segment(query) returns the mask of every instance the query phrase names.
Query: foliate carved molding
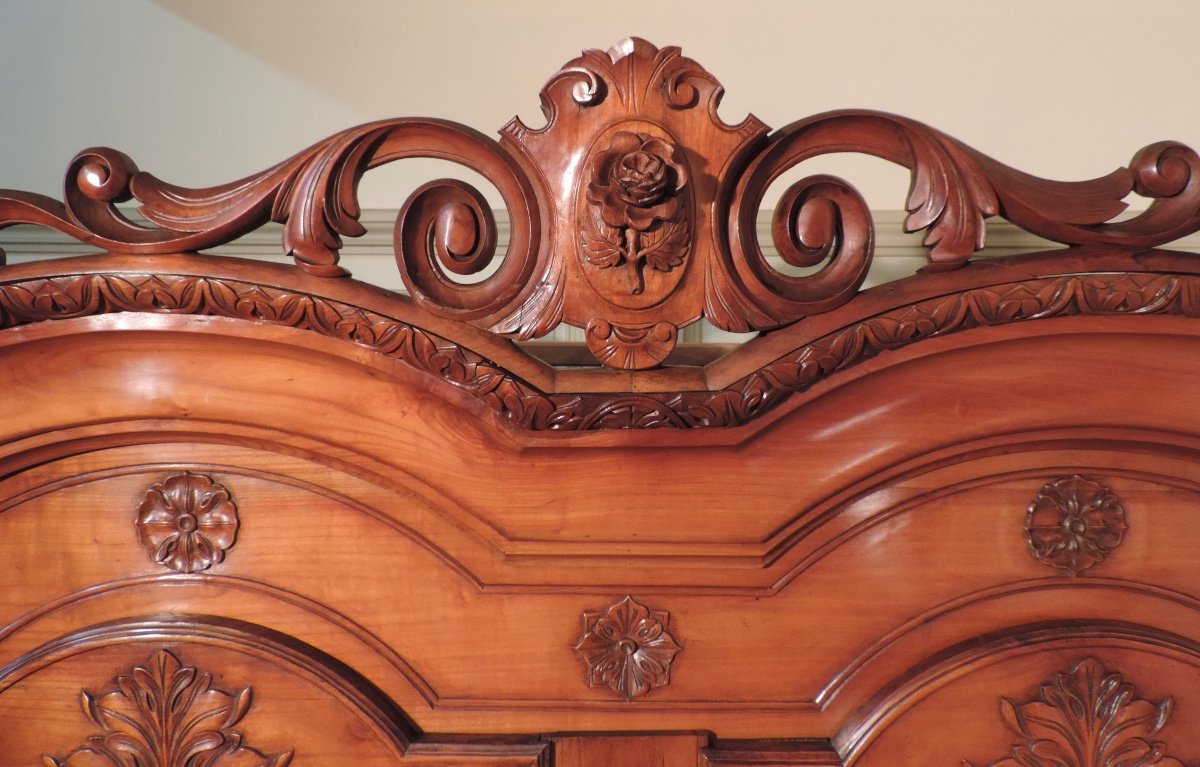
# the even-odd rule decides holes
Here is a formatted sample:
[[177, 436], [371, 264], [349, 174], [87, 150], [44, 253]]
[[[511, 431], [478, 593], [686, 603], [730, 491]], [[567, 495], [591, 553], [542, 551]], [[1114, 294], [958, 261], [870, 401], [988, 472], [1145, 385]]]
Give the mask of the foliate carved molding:
[[669, 613], [653, 610], [628, 596], [605, 610], [585, 611], [582, 617], [583, 631], [575, 646], [585, 663], [587, 686], [605, 686], [629, 701], [647, 694], [651, 689], [669, 684], [671, 666], [681, 647], [668, 632]]
[[[1184, 767], [1181, 761], [1166, 755], [1167, 745], [1152, 738], [1166, 725], [1172, 709], [1172, 700], [1168, 697], [1159, 702], [1136, 698], [1135, 688], [1118, 673], [1106, 671], [1098, 660], [1089, 658], [1046, 681], [1036, 699], [1022, 704], [1006, 698], [1001, 701], [1001, 715], [1008, 729], [1022, 740], [1013, 746], [1011, 756], [989, 763], [988, 767]], [[975, 767], [971, 762], [964, 760], [963, 767]]]
[[[228, 317], [291, 327], [358, 344], [439, 378], [474, 397], [522, 429], [566, 431], [663, 428], [684, 429], [730, 427], [748, 423], [783, 403], [788, 397], [878, 354], [930, 338], [973, 328], [1067, 316], [1167, 314], [1200, 318], [1200, 276], [1114, 273], [1046, 278], [979, 288], [915, 303], [863, 319], [803, 345], [721, 390], [662, 393], [544, 393], [488, 359], [448, 339], [386, 315], [310, 294], [230, 279], [160, 274], [77, 274], [0, 284], [0, 329], [29, 323], [119, 312], [147, 312]], [[612, 344], [614, 361], [623, 352], [601, 332], [599, 343]], [[642, 344], [637, 352], [646, 353], [650, 346]]]
[[1120, 500], [1113, 491], [1096, 480], [1078, 475], [1073, 475], [1057, 479], [1044, 485], [1031, 501], [1026, 515], [1025, 536], [1031, 555], [1038, 561], [1074, 576], [1104, 560], [1108, 554], [1121, 544], [1127, 525], [1125, 511]]
[[226, 552], [235, 542], [239, 524], [237, 508], [228, 489], [208, 476], [186, 472], [173, 475], [149, 488], [138, 510], [136, 525], [140, 542], [156, 562], [176, 571], [188, 573], [201, 571], [223, 561]]
[[[961, 267], [985, 241], [984, 219], [1000, 214], [1029, 232], [1064, 243], [1136, 250], [1162, 245], [1200, 229], [1200, 155], [1181, 144], [1160, 141], [1137, 152], [1129, 166], [1088, 182], [1052, 182], [1014, 170], [917, 121], [874, 111], [837, 111], [805, 118], [772, 132], [753, 116], [729, 126], [716, 113], [723, 90], [716, 78], [675, 47], [660, 48], [631, 38], [606, 51], [588, 50], [551, 77], [540, 93], [548, 124], [534, 129], [515, 119], [503, 128], [498, 142], [455, 122], [413, 118], [385, 120], [347, 129], [258, 174], [209, 189], [190, 189], [168, 184], [145, 172], [122, 152], [100, 147], [83, 151], [69, 164], [63, 201], [21, 191], [0, 190], [0, 228], [23, 222], [51, 228], [113, 253], [147, 255], [195, 251], [222, 245], [272, 220], [284, 224], [282, 249], [305, 271], [322, 277], [346, 274], [337, 262], [342, 237], [362, 235], [356, 185], [366, 171], [395, 160], [420, 156], [452, 160], [485, 177], [501, 194], [512, 226], [508, 249], [496, 270], [474, 281], [462, 277], [482, 274], [496, 257], [496, 224], [480, 192], [461, 181], [433, 181], [412, 193], [392, 230], [400, 274], [414, 300], [435, 314], [522, 340], [543, 336], [564, 321], [581, 329], [600, 321], [634, 339], [640, 330], [662, 322], [676, 329], [705, 318], [721, 329], [740, 332], [771, 330], [841, 306], [856, 294], [873, 256], [874, 226], [865, 202], [847, 181], [827, 175], [809, 176], [788, 187], [774, 213], [771, 238], [786, 264], [816, 270], [802, 276], [782, 273], [766, 262], [755, 227], [769, 185], [799, 163], [830, 152], [865, 152], [911, 170], [905, 229], [924, 232], [931, 269]], [[631, 354], [601, 355], [602, 363], [643, 369], [660, 363], [663, 333], [658, 333], [645, 353], [627, 339]], [[1145, 213], [1117, 222], [1130, 192], [1153, 199]], [[136, 225], [115, 206], [133, 198], [150, 226]]]
[[169, 650], [160, 650], [144, 665], [116, 678], [116, 690], [97, 696], [84, 690], [81, 700], [83, 714], [102, 732], [89, 736], [84, 744], [62, 758], [44, 756], [45, 767], [242, 767], [286, 767], [292, 758], [292, 750], [270, 756], [243, 744], [243, 734], [233, 729], [249, 712], [253, 698], [250, 687], [231, 693], [212, 687], [212, 674], [184, 664]]

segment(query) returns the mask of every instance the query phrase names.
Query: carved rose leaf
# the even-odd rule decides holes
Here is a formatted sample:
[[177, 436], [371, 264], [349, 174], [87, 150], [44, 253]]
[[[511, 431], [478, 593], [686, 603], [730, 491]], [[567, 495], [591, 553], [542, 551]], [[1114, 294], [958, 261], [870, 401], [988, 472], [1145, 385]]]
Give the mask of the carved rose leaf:
[[620, 245], [603, 234], [599, 234], [584, 230], [582, 243], [587, 261], [592, 264], [601, 268], [609, 268], [620, 264], [623, 260], [624, 254]]
[[643, 248], [641, 254], [649, 267], [657, 271], [666, 272], [682, 264], [689, 248], [688, 235], [688, 228], [676, 223], [666, 222], [663, 227], [659, 237], [650, 244]]

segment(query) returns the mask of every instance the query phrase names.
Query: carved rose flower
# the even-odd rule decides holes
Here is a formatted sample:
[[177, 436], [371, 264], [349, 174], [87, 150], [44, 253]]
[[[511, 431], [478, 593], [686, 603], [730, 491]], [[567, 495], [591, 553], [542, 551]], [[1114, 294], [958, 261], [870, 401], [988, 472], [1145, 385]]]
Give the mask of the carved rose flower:
[[1127, 528], [1124, 509], [1116, 495], [1107, 487], [1089, 478], [1076, 475], [1059, 479], [1044, 486], [1029, 505], [1026, 522], [1026, 538], [1034, 557], [1046, 564], [1074, 575], [1102, 561], [1106, 555], [1120, 544]]
[[675, 147], [662, 139], [622, 130], [614, 135], [608, 149], [596, 156], [587, 190], [587, 200], [599, 206], [604, 223], [615, 228], [631, 228], [638, 231], [647, 231], [656, 221], [674, 218], [680, 204], [676, 195], [688, 182], [687, 170]]
[[150, 488], [138, 512], [137, 524], [140, 540], [157, 562], [177, 571], [190, 573], [204, 570], [223, 560], [224, 554], [234, 543], [239, 525], [236, 506], [232, 500], [228, 489], [206, 476], [186, 472], [168, 477], [165, 481]]
[[628, 596], [605, 611], [588, 611], [583, 614], [584, 631], [575, 648], [581, 655], [587, 667], [587, 682], [589, 686], [605, 685], [628, 700], [647, 694], [652, 687], [668, 684], [671, 663], [681, 648], [667, 631], [668, 613], [660, 611], [653, 611]]

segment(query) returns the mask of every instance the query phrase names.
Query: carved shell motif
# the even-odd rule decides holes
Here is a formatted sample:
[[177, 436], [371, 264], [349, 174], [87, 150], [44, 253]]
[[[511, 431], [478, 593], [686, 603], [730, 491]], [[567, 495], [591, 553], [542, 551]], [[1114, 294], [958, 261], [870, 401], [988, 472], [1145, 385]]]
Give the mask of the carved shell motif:
[[1048, 566], [1060, 569], [1073, 576], [1099, 563], [1121, 543], [1127, 527], [1124, 508], [1114, 492], [1096, 480], [1077, 475], [1060, 478], [1044, 485], [1031, 502], [1026, 516], [1025, 535], [1032, 557]]
[[[1011, 756], [989, 763], [987, 767], [1174, 767], [1184, 767], [1181, 762], [1165, 754], [1167, 744], [1152, 739], [1167, 723], [1173, 705], [1170, 697], [1158, 702], [1135, 698], [1135, 689], [1118, 673], [1106, 671], [1097, 660], [1089, 658], [1044, 683], [1037, 699], [1021, 705], [1005, 697], [1001, 702], [1001, 714], [1007, 726], [1021, 741], [1013, 746]], [[963, 767], [975, 767], [971, 762], [964, 760]]]
[[668, 612], [652, 610], [628, 595], [605, 610], [583, 612], [583, 634], [575, 645], [587, 668], [587, 685], [592, 686], [605, 686], [629, 700], [646, 695], [652, 688], [669, 684], [671, 664], [681, 647], [667, 631]]
[[144, 665], [116, 678], [116, 690], [99, 696], [83, 691], [81, 701], [84, 715], [103, 732], [89, 736], [84, 744], [61, 758], [43, 756], [44, 767], [286, 767], [292, 758], [291, 750], [268, 756], [243, 744], [243, 735], [233, 729], [248, 713], [253, 698], [249, 687], [232, 694], [212, 687], [212, 675], [184, 664], [170, 651], [160, 650]]
[[173, 570], [188, 573], [202, 571], [224, 560], [225, 553], [235, 542], [239, 524], [237, 509], [228, 489], [207, 476], [186, 472], [173, 475], [149, 489], [139, 509], [136, 524], [140, 541], [155, 561]]

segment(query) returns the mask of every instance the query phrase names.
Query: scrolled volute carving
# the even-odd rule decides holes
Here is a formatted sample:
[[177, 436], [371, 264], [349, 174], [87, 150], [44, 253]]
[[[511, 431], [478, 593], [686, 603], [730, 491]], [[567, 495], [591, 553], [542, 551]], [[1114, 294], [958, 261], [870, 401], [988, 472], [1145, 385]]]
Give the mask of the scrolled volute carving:
[[183, 663], [168, 649], [155, 653], [146, 665], [134, 667], [130, 673], [116, 677], [116, 690], [98, 696], [84, 690], [80, 703], [85, 717], [102, 732], [89, 736], [84, 744], [63, 757], [43, 756], [44, 767], [252, 767], [287, 767], [294, 753], [285, 751], [269, 756], [244, 744], [244, 734], [234, 729], [246, 716], [252, 704], [251, 688], [231, 693], [213, 687], [211, 674]]
[[[204, 190], [174, 186], [140, 170], [126, 154], [107, 148], [86, 149], [69, 164], [63, 202], [27, 192], [0, 190], [0, 228], [23, 222], [49, 227], [113, 253], [149, 255], [193, 251], [225, 244], [271, 220], [284, 223], [283, 248], [305, 272], [328, 277], [344, 275], [337, 256], [343, 237], [360, 235], [357, 183], [370, 168], [413, 156], [453, 160], [487, 179], [501, 193], [510, 223], [509, 247], [495, 271], [473, 282], [496, 258], [496, 227], [483, 196], [463, 181], [439, 180], [421, 187], [407, 201], [394, 227], [397, 263], [411, 298], [436, 315], [523, 340], [543, 336], [560, 324], [620, 329], [628, 353], [610, 354], [612, 345], [590, 345], [605, 365], [640, 369], [664, 362], [663, 333], [637, 334], [662, 322], [677, 330], [704, 317], [723, 330], [768, 331], [838, 307], [855, 296], [871, 263], [874, 233], [866, 203], [847, 181], [821, 174], [800, 180], [785, 191], [773, 217], [772, 240], [786, 264], [816, 270], [803, 276], [781, 273], [767, 261], [756, 231], [758, 213], [770, 184], [807, 159], [836, 152], [867, 153], [911, 170], [905, 229], [924, 232], [931, 269], [958, 268], [985, 244], [985, 218], [1000, 215], [1033, 233], [1064, 243], [1136, 250], [1162, 245], [1200, 229], [1200, 155], [1175, 141], [1154, 143], [1135, 154], [1129, 166], [1085, 182], [1049, 181], [1012, 169], [920, 122], [875, 111], [836, 111], [802, 119], [772, 133], [752, 115], [732, 126], [716, 115], [723, 90], [717, 79], [674, 47], [658, 48], [643, 40], [628, 39], [607, 51], [587, 50], [552, 76], [540, 92], [547, 124], [533, 129], [515, 118], [503, 128], [498, 142], [458, 123], [402, 117], [343, 130], [263, 172]], [[1131, 192], [1153, 200], [1146, 212], [1117, 222]], [[133, 199], [151, 226], [131, 222], [115, 205]]]

